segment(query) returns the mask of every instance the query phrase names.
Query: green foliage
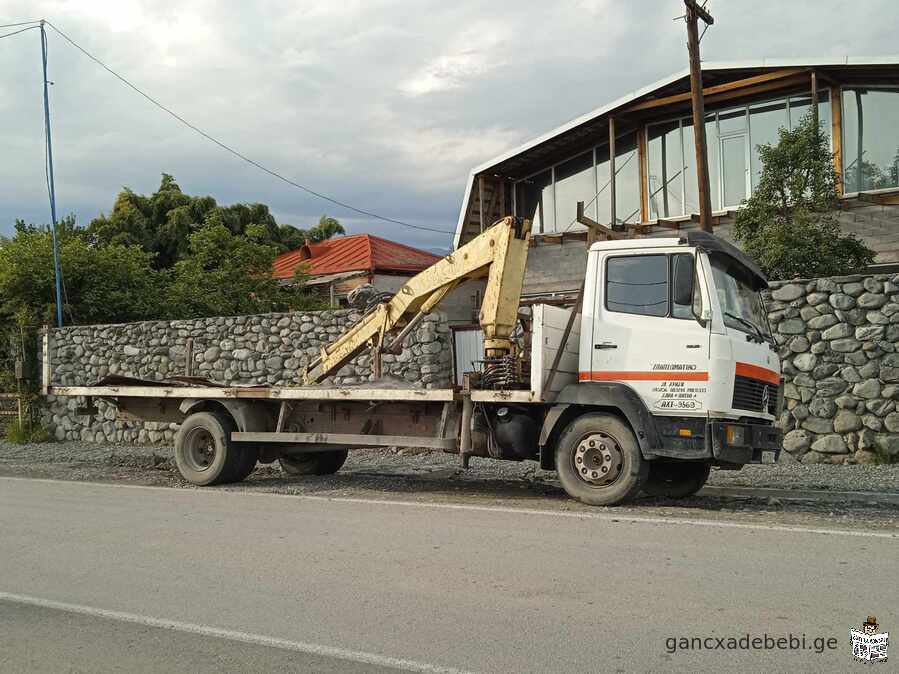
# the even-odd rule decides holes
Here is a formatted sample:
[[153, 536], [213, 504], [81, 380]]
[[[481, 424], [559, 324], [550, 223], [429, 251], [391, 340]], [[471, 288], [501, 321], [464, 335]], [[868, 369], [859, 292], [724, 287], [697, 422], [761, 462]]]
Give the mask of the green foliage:
[[191, 236], [206, 225], [223, 225], [232, 235], [245, 236], [252, 228], [256, 240], [272, 247], [279, 253], [299, 247], [305, 240], [320, 241], [345, 232], [336, 219], [323, 216], [317, 225], [308, 230], [298, 229], [290, 225], [279, 225], [265, 204], [236, 204], [229, 206], [219, 206], [211, 196], [195, 197], [184, 194], [172, 175], [163, 174], [159, 189], [150, 196], [139, 195], [126, 188], [119, 194], [109, 215], [101, 215], [89, 224], [87, 232], [93, 242], [100, 246], [112, 244], [136, 245], [153, 255], [153, 266], [158, 269], [172, 269], [175, 264], [191, 255]]
[[7, 441], [16, 444], [44, 443], [50, 441], [51, 437], [48, 431], [41, 424], [27, 422], [20, 425], [17, 418], [7, 426], [5, 437]]
[[874, 252], [853, 234], [843, 235], [834, 212], [838, 205], [837, 185], [839, 178], [834, 169], [833, 158], [828, 148], [827, 136], [821, 128], [816, 128], [810, 113], [793, 131], [781, 127], [777, 145], [759, 145], [759, 154], [763, 167], [758, 186], [737, 214], [734, 233], [744, 248], [770, 278], [817, 277], [845, 274], [874, 262]]
[[[97, 323], [255, 313], [286, 310], [324, 308], [324, 302], [301, 286], [282, 288], [271, 278], [271, 264], [277, 254], [301, 246], [305, 240], [320, 241], [345, 232], [337, 219], [322, 216], [319, 223], [306, 231], [277, 223], [265, 204], [218, 205], [212, 197], [194, 197], [184, 194], [172, 176], [163, 174], [159, 189], [149, 196], [139, 195], [127, 188], [118, 194], [110, 214], [95, 218], [86, 229], [78, 226], [71, 215], [58, 223], [58, 234], [64, 282], [64, 316], [68, 323]], [[48, 228], [18, 222], [13, 237], [0, 240], [0, 323], [9, 322], [14, 314], [25, 313], [33, 323], [55, 323], [55, 286], [51, 238]]]
[[[158, 313], [160, 305], [161, 276], [153, 273], [150, 263], [151, 255], [132, 245], [112, 244], [101, 247], [91, 245], [81, 231], [69, 220], [67, 226], [61, 229], [59, 240], [61, 266], [65, 280], [64, 307], [67, 317], [77, 317], [78, 323], [134, 321]], [[0, 245], [0, 315], [11, 316], [16, 314], [32, 316], [38, 322], [53, 323], [55, 314], [55, 286], [51, 234], [47, 231], [18, 223], [14, 237]]]

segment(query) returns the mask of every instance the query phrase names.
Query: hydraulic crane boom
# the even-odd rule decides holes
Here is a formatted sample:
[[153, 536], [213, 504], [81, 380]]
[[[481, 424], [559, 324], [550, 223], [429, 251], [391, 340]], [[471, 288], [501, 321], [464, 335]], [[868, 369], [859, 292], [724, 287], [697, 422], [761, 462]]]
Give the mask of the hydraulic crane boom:
[[[322, 348], [320, 356], [305, 369], [303, 377], [305, 384], [318, 383], [336, 371], [368, 346], [373, 350], [373, 368], [379, 369], [379, 356], [382, 351], [389, 351], [398, 346], [418, 321], [436, 307], [445, 296], [463, 282], [487, 276], [487, 282], [479, 316], [479, 321], [485, 335], [485, 358], [498, 358], [511, 354], [513, 346], [510, 336], [516, 324], [530, 236], [530, 221], [505, 216], [474, 239], [409, 280], [390, 301], [380, 305], [339, 338]], [[404, 328], [388, 346], [384, 344], [386, 333], [397, 328]]]

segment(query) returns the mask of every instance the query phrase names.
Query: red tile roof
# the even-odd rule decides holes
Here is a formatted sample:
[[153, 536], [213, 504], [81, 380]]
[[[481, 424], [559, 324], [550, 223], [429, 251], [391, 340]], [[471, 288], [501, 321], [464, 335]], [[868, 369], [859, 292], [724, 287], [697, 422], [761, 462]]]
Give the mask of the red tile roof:
[[418, 273], [436, 262], [441, 258], [430, 253], [369, 234], [359, 234], [350, 236], [335, 238], [317, 243], [308, 242], [299, 249], [282, 254], [276, 258], [273, 264], [273, 274], [275, 278], [290, 279], [299, 265], [305, 265], [307, 274], [315, 276], [351, 271], [390, 272], [407, 272]]

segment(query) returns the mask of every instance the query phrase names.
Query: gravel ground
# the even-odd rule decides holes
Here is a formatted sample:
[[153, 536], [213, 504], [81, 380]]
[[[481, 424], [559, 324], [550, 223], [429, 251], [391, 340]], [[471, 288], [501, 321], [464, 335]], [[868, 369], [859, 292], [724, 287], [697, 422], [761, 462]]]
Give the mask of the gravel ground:
[[[664, 518], [699, 518], [775, 525], [887, 530], [899, 533], [899, 466], [760, 465], [746, 467], [741, 471], [713, 471], [709, 484], [717, 489], [678, 501], [642, 496], [627, 505], [600, 509], [624, 517], [630, 515]], [[213, 488], [239, 492], [260, 492], [332, 498], [400, 499], [422, 503], [460, 503], [494, 507], [517, 507], [573, 512], [597, 510], [568, 498], [553, 473], [539, 470], [533, 462], [511, 462], [473, 458], [469, 471], [460, 470], [456, 456], [437, 453], [375, 449], [353, 451], [343, 468], [336, 475], [317, 477], [292, 477], [283, 475], [277, 465], [259, 466], [245, 482]], [[0, 476], [111, 482], [179, 488], [197, 488], [183, 481], [174, 466], [172, 448], [128, 445], [101, 445], [86, 443], [57, 443], [14, 445], [0, 441]], [[848, 496], [844, 492], [863, 492], [872, 496]], [[764, 489], [788, 490], [765, 494]]]
[[[80, 473], [103, 472], [113, 469], [126, 469], [157, 472], [166, 481], [181, 482], [172, 461], [173, 449], [169, 447], [131, 445], [101, 445], [90, 443], [49, 443], [16, 445], [0, 441], [0, 468], [26, 470], [30, 468], [57, 471], [53, 467], [70, 469]], [[899, 465], [857, 465], [847, 466], [788, 464], [749, 465], [738, 471], [713, 470], [708, 483], [713, 486], [768, 488], [802, 490], [855, 491], [899, 494]], [[407, 474], [455, 471], [459, 464], [455, 456], [441, 453], [425, 453], [385, 450], [359, 450], [351, 453], [342, 472], [363, 473], [374, 471]], [[533, 462], [494, 461], [474, 458], [469, 471], [460, 474], [475, 480], [504, 480], [555, 483], [555, 473], [539, 470]], [[258, 467], [257, 474], [281, 475], [275, 463], [273, 467]]]

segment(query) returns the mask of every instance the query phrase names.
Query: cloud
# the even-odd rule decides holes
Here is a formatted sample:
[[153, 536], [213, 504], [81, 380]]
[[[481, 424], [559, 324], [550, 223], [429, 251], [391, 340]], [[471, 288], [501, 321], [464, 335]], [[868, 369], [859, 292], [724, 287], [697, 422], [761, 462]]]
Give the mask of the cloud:
[[498, 22], [480, 21], [463, 31], [450, 43], [445, 51], [399, 85], [400, 91], [411, 96], [418, 96], [457, 89], [471, 83], [474, 79], [485, 76], [502, 67], [505, 62], [502, 51], [509, 46], [510, 32], [508, 26]]
[[[368, 210], [411, 223], [452, 230], [470, 168], [609, 100], [685, 67], [684, 25], [670, 20], [682, 11], [681, 0], [645, 0], [629, 3], [599, 0], [499, 3], [433, 0], [261, 0], [251, 3], [235, 0], [87, 0], [5, 0], [2, 13], [9, 21], [43, 15], [108, 64], [187, 119], [251, 157], [301, 183]], [[452, 238], [381, 222], [339, 208], [281, 183], [216, 147], [148, 103], [50, 32], [51, 100], [59, 209], [85, 222], [109, 209], [124, 184], [144, 193], [156, 189], [161, 172], [173, 173], [185, 190], [212, 195], [221, 202], [263, 201], [285, 222], [307, 227], [324, 212], [345, 220], [353, 231], [369, 231], [417, 245], [442, 245]], [[703, 58], [714, 60], [831, 54], [864, 45], [864, 53], [892, 53], [899, 6], [887, 0], [848, 5], [838, 0], [821, 0], [810, 13], [808, 3], [719, 3], [712, 7], [716, 22], [703, 39]], [[48, 217], [43, 159], [43, 123], [40, 61], [36, 30], [0, 42], [0, 235], [19, 217], [45, 223]], [[833, 25], [840, 25], [839, 43], [834, 47]]]

